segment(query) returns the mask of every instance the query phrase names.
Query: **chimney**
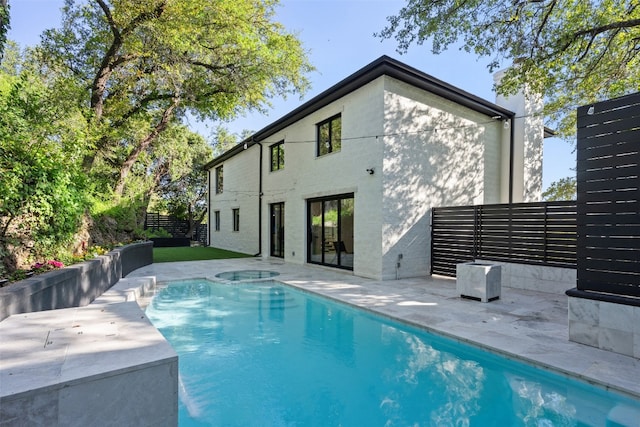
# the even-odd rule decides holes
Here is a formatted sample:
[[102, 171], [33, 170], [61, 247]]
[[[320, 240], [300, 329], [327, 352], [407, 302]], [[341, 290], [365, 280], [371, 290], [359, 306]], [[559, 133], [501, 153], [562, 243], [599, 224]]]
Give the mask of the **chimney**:
[[[513, 203], [524, 202], [533, 202], [540, 201], [542, 197], [542, 170], [544, 127], [542, 112], [543, 104], [541, 96], [532, 93], [525, 88], [515, 94], [507, 97], [497, 94], [495, 103], [516, 113], [513, 125], [513, 190], [512, 199]], [[503, 132], [503, 167], [502, 176], [508, 180], [509, 168], [509, 153], [511, 130]], [[494, 81], [497, 85], [503, 77], [505, 69], [494, 74]], [[501, 187], [504, 189], [502, 199], [508, 202], [508, 184]]]

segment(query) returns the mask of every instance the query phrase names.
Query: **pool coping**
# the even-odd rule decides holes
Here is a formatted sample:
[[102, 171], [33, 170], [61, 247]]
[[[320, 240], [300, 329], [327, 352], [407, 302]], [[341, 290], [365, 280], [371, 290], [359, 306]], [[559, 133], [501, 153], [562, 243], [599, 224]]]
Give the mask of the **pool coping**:
[[155, 287], [155, 277], [145, 278], [123, 279], [87, 306], [12, 315], [0, 322], [0, 340], [3, 344], [0, 350], [0, 417], [2, 425], [22, 425], [33, 423], [40, 425], [125, 425], [151, 425], [155, 423], [177, 426], [178, 378], [178, 356], [171, 346], [150, 322], [136, 301]]
[[199, 278], [220, 282], [214, 275], [222, 271], [244, 269], [273, 269], [281, 274], [268, 280], [274, 280], [400, 321], [458, 341], [495, 352], [503, 356], [530, 364], [610, 390], [626, 395], [634, 399], [640, 399], [640, 360], [635, 358], [568, 341], [568, 306], [566, 294], [539, 292], [514, 288], [504, 288], [500, 300], [486, 303], [460, 298], [456, 293], [455, 280], [436, 276], [380, 281], [355, 276], [351, 273], [307, 265], [300, 265], [256, 258], [218, 261], [197, 261], [167, 265], [157, 264], [141, 268], [135, 274], [155, 274], [161, 282], [184, 279]]
[[[155, 338], [170, 360], [174, 360], [177, 369], [177, 355], [155, 328], [149, 323], [141, 309], [157, 288], [170, 281], [198, 278], [221, 282], [214, 274], [225, 271], [244, 269], [274, 269], [281, 274], [273, 278], [256, 280], [274, 280], [302, 290], [323, 296], [478, 347], [564, 375], [580, 379], [597, 386], [640, 399], [640, 360], [569, 341], [567, 321], [567, 297], [563, 295], [506, 288], [498, 301], [484, 303], [463, 299], [456, 295], [454, 280], [435, 277], [427, 277], [380, 281], [359, 277], [347, 272], [306, 265], [300, 265], [255, 258], [151, 264], [136, 270], [86, 307], [16, 315], [26, 322], [42, 322], [41, 329], [34, 337], [20, 336], [28, 346], [34, 346], [30, 339], [42, 343], [42, 326], [51, 330], [47, 325], [65, 313], [99, 313], [110, 306], [112, 310], [130, 307], [131, 325], [140, 325]], [[0, 397], [6, 401], [12, 375], [2, 376], [6, 366], [0, 368]], [[0, 324], [0, 340], [4, 343], [14, 339], [2, 335], [4, 319]], [[19, 363], [26, 371], [34, 360], [26, 358]], [[1, 364], [5, 365], [6, 348], [2, 348]], [[175, 401], [175, 415], [177, 418], [177, 384], [176, 380]], [[99, 352], [95, 361], [103, 361], [105, 355]], [[139, 341], [140, 335], [132, 334], [131, 342]], [[30, 392], [14, 388], [15, 393]], [[72, 330], [73, 325], [68, 325], [67, 331]], [[10, 351], [18, 351], [17, 345]], [[34, 372], [25, 373], [34, 377]]]

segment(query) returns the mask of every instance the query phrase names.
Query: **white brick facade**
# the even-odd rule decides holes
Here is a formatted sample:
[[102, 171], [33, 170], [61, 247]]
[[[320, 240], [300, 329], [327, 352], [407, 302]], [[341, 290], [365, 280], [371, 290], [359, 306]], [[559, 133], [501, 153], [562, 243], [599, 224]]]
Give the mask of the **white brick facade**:
[[[210, 187], [210, 226], [211, 246], [268, 257], [270, 245], [270, 204], [285, 202], [285, 262], [307, 263], [307, 199], [350, 193], [354, 194], [353, 270], [356, 275], [384, 280], [425, 275], [430, 272], [430, 211], [435, 206], [506, 202], [505, 191], [508, 186], [508, 152], [510, 132], [505, 132], [502, 119], [513, 113], [450, 87], [430, 89], [432, 83], [447, 85], [422, 74], [415, 74], [426, 82], [424, 87], [418, 87], [402, 73], [413, 76], [413, 70], [402, 70], [403, 64], [382, 58], [309, 102], [248, 140], [247, 149], [239, 146], [210, 163], [210, 178], [215, 179], [215, 167], [224, 166], [224, 193], [215, 195], [215, 186]], [[336, 115], [341, 114], [342, 132], [341, 151], [316, 157], [316, 124]], [[270, 145], [284, 140], [285, 164], [282, 170], [270, 171]], [[235, 207], [240, 209], [240, 231], [232, 232], [231, 212]], [[214, 211], [221, 212], [220, 231], [213, 231]], [[448, 90], [460, 95], [467, 106], [446, 95]], [[382, 71], [358, 84], [360, 77], [370, 77], [377, 63]], [[402, 72], [397, 75], [383, 67], [389, 65], [401, 67]], [[262, 150], [262, 194], [260, 198], [260, 150]], [[502, 117], [498, 120], [490, 110], [493, 106]], [[259, 230], [259, 205], [262, 210]]]

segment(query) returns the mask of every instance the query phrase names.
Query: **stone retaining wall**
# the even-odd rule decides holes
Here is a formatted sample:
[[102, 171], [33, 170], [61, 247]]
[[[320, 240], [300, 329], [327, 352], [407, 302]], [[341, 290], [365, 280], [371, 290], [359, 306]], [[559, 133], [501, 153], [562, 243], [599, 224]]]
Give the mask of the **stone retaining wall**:
[[0, 289], [0, 321], [14, 314], [84, 306], [90, 303], [121, 279], [134, 270], [153, 262], [153, 242], [140, 242], [117, 248], [106, 254], [84, 262], [29, 278]]

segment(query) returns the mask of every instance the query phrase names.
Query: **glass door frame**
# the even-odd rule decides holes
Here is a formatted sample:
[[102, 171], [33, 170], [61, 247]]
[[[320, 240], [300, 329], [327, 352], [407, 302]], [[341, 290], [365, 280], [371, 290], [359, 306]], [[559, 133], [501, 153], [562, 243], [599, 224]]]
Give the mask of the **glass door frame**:
[[[285, 242], [284, 238], [285, 230], [284, 222], [285, 218], [284, 202], [279, 202], [270, 204], [270, 256], [280, 258], [284, 258], [285, 254], [284, 249]], [[276, 209], [277, 207], [277, 214], [279, 217], [276, 221]], [[278, 247], [281, 249], [278, 251]]]
[[326, 250], [326, 243], [323, 238], [321, 245], [321, 261], [315, 261], [312, 258], [313, 238], [312, 215], [311, 203], [322, 203], [322, 217], [321, 224], [322, 230], [321, 235], [324, 235], [324, 226], [325, 202], [337, 201], [337, 231], [338, 241], [342, 241], [342, 224], [341, 201], [345, 199], [355, 199], [354, 193], [341, 194], [316, 198], [307, 199], [307, 221], [306, 225], [307, 229], [306, 259], [308, 263], [332, 267], [353, 271], [353, 266], [341, 265], [341, 252], [338, 250], [336, 254], [337, 263], [326, 262], [325, 258]]

